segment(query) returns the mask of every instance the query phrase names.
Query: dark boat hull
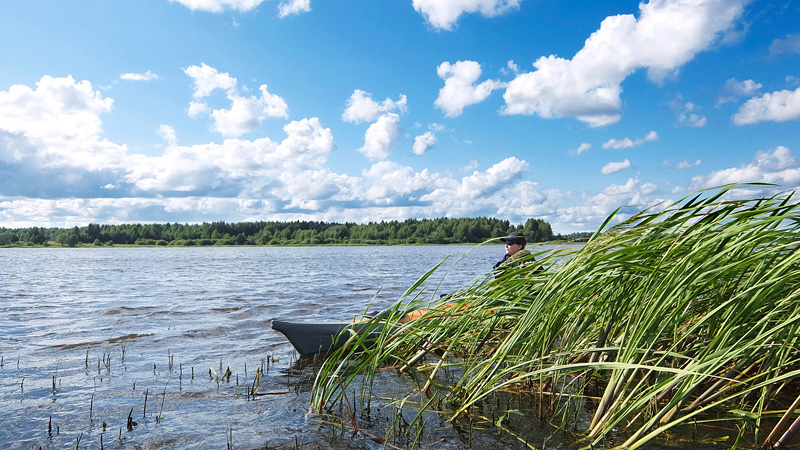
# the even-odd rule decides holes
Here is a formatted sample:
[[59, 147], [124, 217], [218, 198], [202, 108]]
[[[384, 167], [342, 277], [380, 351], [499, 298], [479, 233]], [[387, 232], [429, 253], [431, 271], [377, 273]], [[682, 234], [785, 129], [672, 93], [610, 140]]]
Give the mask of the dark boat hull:
[[[357, 333], [364, 331], [371, 324], [367, 322], [294, 322], [278, 320], [272, 320], [272, 328], [284, 334], [297, 351], [304, 356], [328, 352], [341, 348], [348, 340], [350, 333], [342, 333], [347, 329]], [[381, 326], [376, 326], [369, 334], [376, 335], [380, 332]]]

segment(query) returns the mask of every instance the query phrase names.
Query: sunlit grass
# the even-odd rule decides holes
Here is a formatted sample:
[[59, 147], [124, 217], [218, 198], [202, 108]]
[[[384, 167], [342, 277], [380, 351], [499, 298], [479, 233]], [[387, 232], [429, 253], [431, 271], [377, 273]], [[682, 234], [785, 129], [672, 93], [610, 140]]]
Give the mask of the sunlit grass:
[[[414, 288], [391, 313], [377, 340], [366, 342], [364, 333], [353, 337], [350, 345], [330, 355], [318, 374], [312, 400], [314, 409], [321, 412], [339, 398], [343, 389], [360, 382], [362, 397], [374, 396], [373, 378], [379, 369], [390, 365], [412, 374], [422, 390], [449, 406], [450, 419], [462, 417], [498, 392], [503, 390], [536, 392], [556, 407], [540, 408], [547, 420], [570, 427], [569, 399], [583, 398], [592, 418], [582, 438], [598, 446], [615, 430], [628, 438], [620, 446], [637, 449], [663, 432], [682, 424], [724, 419], [736, 422], [739, 432], [732, 440], [732, 447], [748, 432], [757, 442], [777, 443], [797, 415], [783, 391], [800, 375], [800, 265], [798, 247], [800, 217], [792, 196], [730, 200], [733, 185], [692, 196], [658, 210], [646, 210], [612, 227], [610, 218], [584, 247], [537, 256], [537, 262], [484, 281], [447, 298], [448, 306], [428, 310], [422, 318], [401, 324], [398, 320], [425, 300], [413, 296]], [[438, 376], [443, 367], [456, 377], [443, 384]], [[541, 272], [531, 270], [540, 264], [547, 269]]]

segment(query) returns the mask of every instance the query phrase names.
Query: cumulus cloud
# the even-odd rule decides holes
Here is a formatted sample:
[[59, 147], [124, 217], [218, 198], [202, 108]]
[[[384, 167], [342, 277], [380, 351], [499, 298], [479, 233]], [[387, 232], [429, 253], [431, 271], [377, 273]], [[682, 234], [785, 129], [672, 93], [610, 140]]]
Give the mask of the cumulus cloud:
[[158, 132], [162, 137], [169, 145], [173, 146], [177, 144], [177, 136], [174, 128], [168, 125], [162, 124], [159, 128]]
[[494, 80], [487, 80], [475, 85], [482, 73], [479, 63], [467, 60], [454, 63], [444, 62], [438, 66], [437, 71], [438, 76], [445, 81], [445, 86], [440, 90], [434, 105], [443, 111], [447, 117], [457, 117], [461, 115], [465, 107], [481, 102], [489, 96], [492, 91], [503, 86], [501, 82]]
[[737, 167], [714, 171], [707, 175], [693, 177], [690, 187], [692, 190], [719, 186], [734, 183], [742, 183], [761, 182], [779, 184], [783, 189], [790, 188], [796, 189], [800, 183], [800, 165], [791, 152], [787, 147], [780, 146], [770, 151], [759, 151], [753, 160], [747, 164]]
[[192, 96], [197, 100], [201, 100], [205, 97], [209, 96], [214, 90], [219, 89], [227, 91], [234, 91], [237, 85], [237, 79], [226, 73], [221, 73], [216, 69], [202, 62], [200, 66], [190, 66], [184, 69], [184, 73], [192, 78], [194, 91]]
[[591, 149], [591, 144], [584, 142], [580, 144], [578, 148], [572, 151], [573, 154], [579, 155]]
[[770, 54], [775, 55], [790, 53], [796, 53], [800, 54], [800, 33], [798, 34], [787, 35], [784, 39], [775, 39], [770, 46]]
[[[309, 183], [297, 175], [315, 170], [321, 170], [329, 154], [335, 147], [330, 129], [323, 127], [317, 118], [290, 122], [284, 128], [287, 136], [279, 145], [268, 138], [250, 140], [229, 139], [220, 144], [213, 143], [188, 146], [169, 145], [162, 156], [150, 157], [139, 155], [131, 156], [129, 173], [125, 176], [126, 182], [133, 184], [141, 192], [160, 193], [190, 193], [196, 195], [217, 195], [236, 196], [246, 191], [249, 195], [275, 195], [275, 189], [281, 186], [274, 180], [285, 174], [293, 174], [295, 181], [287, 180], [283, 185], [288, 181], [301, 186]], [[278, 196], [282, 200], [289, 200], [284, 196]]]
[[388, 157], [402, 132], [400, 125], [400, 118], [398, 114], [394, 113], [388, 113], [379, 117], [377, 121], [368, 128], [365, 134], [365, 140], [364, 144], [358, 151], [365, 155], [369, 159], [374, 161], [384, 159]]
[[771, 93], [767, 93], [760, 97], [753, 98], [744, 103], [739, 110], [732, 118], [736, 125], [754, 124], [765, 121], [783, 122], [800, 118], [800, 88], [793, 91], [789, 90], [778, 91]]
[[246, 12], [254, 9], [266, 0], [169, 0], [170, 2], [182, 4], [192, 10], [219, 13], [229, 9]]
[[448, 215], [458, 215], [488, 207], [496, 208], [508, 199], [502, 201], [492, 195], [507, 187], [528, 169], [528, 163], [513, 157], [510, 157], [494, 165], [484, 172], [474, 172], [458, 181], [453, 179], [440, 179], [433, 190], [421, 196], [420, 200], [430, 202], [435, 205], [436, 209], [446, 211]]
[[681, 170], [699, 166], [702, 164], [702, 160], [698, 159], [693, 163], [691, 163], [685, 160], [677, 164], [676, 167]]
[[412, 168], [389, 161], [382, 161], [375, 164], [368, 169], [363, 171], [364, 178], [368, 187], [366, 191], [366, 200], [371, 204], [389, 206], [420, 204], [419, 197], [430, 191], [428, 190], [444, 177], [437, 174], [432, 174], [426, 169], [421, 172], [415, 173]]
[[89, 81], [76, 82], [71, 76], [60, 78], [44, 76], [36, 84], [35, 90], [23, 85], [13, 85], [6, 91], [0, 91], [0, 139], [4, 140], [0, 148], [0, 161], [50, 168], [72, 168], [91, 171], [118, 169], [124, 166], [125, 147], [114, 144], [102, 138], [102, 122], [99, 116], [112, 110], [113, 99], [103, 98], [100, 92], [94, 90]]
[[505, 75], [515, 75], [519, 73], [520, 72], [520, 68], [519, 67], [513, 60], [509, 60], [505, 68], [501, 68], [501, 73]]
[[679, 125], [694, 127], [704, 127], [707, 123], [707, 117], [697, 113], [699, 109], [696, 105], [690, 102], [688, 102], [683, 105], [683, 109], [678, 113], [678, 121]]
[[279, 17], [284, 18], [291, 15], [296, 15], [307, 12], [311, 12], [310, 0], [289, 0], [282, 2], [279, 6]]
[[[221, 73], [216, 69], [203, 63], [199, 66], [190, 66], [183, 71], [193, 79], [194, 99], [190, 104], [188, 111], [189, 117], [196, 117], [202, 114], [210, 114], [213, 120], [211, 129], [226, 137], [238, 137], [258, 129], [267, 118], [288, 118], [288, 106], [283, 98], [277, 95], [270, 93], [266, 84], [259, 86], [260, 96], [244, 96], [239, 93], [236, 78], [232, 77], [227, 73]], [[231, 103], [230, 109], [212, 109], [203, 100], [218, 89], [224, 90], [227, 98]]]
[[719, 39], [721, 35], [732, 27], [740, 15], [747, 0], [663, 0], [640, 4], [639, 19], [630, 14], [607, 17], [601, 24], [600, 28], [587, 39], [582, 49], [570, 60], [554, 56], [541, 57], [533, 64], [535, 71], [522, 73], [509, 83], [504, 96], [506, 104], [503, 113], [508, 114], [538, 115], [544, 118], [575, 117], [593, 127], [604, 126], [618, 122], [622, 116], [621, 97], [621, 82], [638, 69], [647, 69], [649, 78], [660, 83], [686, 63]]
[[736, 101], [741, 97], [749, 97], [757, 94], [762, 87], [762, 85], [752, 80], [739, 81], [733, 78], [727, 80], [722, 89], [722, 93], [717, 101], [717, 105]]
[[598, 194], [587, 199], [584, 204], [559, 208], [557, 213], [553, 219], [553, 225], [568, 231], [583, 231], [595, 229], [601, 223], [613, 212], [622, 207], [615, 217], [617, 222], [624, 220], [632, 213], [659, 203], [664, 200], [654, 196], [658, 190], [658, 186], [650, 182], [643, 183], [635, 178], [631, 178], [623, 185], [613, 184], [605, 188]]
[[476, 170], [479, 166], [478, 162], [475, 160], [471, 160], [468, 164], [460, 169], [461, 172], [471, 172]]
[[630, 160], [626, 159], [621, 162], [612, 162], [605, 164], [601, 170], [602, 175], [606, 175], [620, 171], [630, 169], [631, 165]]
[[460, 16], [465, 13], [479, 13], [486, 17], [492, 17], [506, 13], [517, 8], [521, 0], [413, 0], [412, 4], [415, 10], [422, 15], [429, 24], [437, 28], [447, 30], [452, 30]]
[[387, 98], [381, 103], [374, 101], [369, 93], [356, 89], [348, 100], [346, 108], [342, 115], [342, 120], [353, 123], [372, 122], [378, 119], [381, 115], [395, 111], [403, 113], [407, 112], [407, 100], [406, 96], [401, 94], [397, 102]]
[[626, 138], [619, 140], [613, 138], [603, 144], [603, 149], [618, 149], [631, 148], [639, 146], [646, 142], [650, 141], [654, 141], [658, 139], [658, 134], [654, 131], [650, 131], [645, 137], [634, 140], [626, 137]]
[[412, 148], [412, 152], [417, 155], [424, 155], [432, 146], [436, 144], [437, 140], [436, 135], [429, 130], [421, 135], [416, 136]]
[[159, 77], [158, 75], [153, 73], [149, 70], [144, 73], [125, 73], [120, 75], [120, 79], [128, 81], [148, 81], [158, 79]]
[[555, 214], [563, 201], [571, 196], [569, 193], [565, 193], [557, 189], [541, 190], [538, 183], [529, 181], [520, 181], [509, 186], [498, 193], [497, 200], [498, 198], [497, 214], [512, 217], [519, 217], [521, 221], [527, 218], [534, 217], [546, 217]]

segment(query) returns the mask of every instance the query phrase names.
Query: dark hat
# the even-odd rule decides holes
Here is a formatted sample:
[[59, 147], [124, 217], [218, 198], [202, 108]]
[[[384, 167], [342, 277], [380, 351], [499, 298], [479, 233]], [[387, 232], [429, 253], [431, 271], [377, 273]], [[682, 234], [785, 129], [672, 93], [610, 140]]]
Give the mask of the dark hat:
[[518, 232], [512, 232], [507, 236], [500, 239], [507, 244], [518, 244], [525, 245], [526, 241], [525, 237], [522, 233]]

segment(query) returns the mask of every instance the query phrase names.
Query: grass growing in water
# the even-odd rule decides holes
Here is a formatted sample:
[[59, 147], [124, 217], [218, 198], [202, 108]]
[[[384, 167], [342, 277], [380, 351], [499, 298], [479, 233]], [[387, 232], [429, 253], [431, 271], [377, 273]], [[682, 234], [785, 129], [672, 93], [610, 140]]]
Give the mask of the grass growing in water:
[[[401, 324], [398, 320], [421, 302], [418, 298], [404, 298], [389, 316], [377, 340], [367, 341], [366, 332], [352, 337], [349, 345], [329, 355], [316, 378], [311, 407], [322, 414], [353, 384], [360, 384], [368, 405], [377, 372], [388, 365], [409, 371], [422, 392], [448, 406], [451, 420], [469, 417], [472, 411], [501, 392], [534, 392], [544, 400], [539, 415], [564, 427], [574, 426], [574, 399], [590, 399], [580, 407], [591, 409], [592, 417], [581, 436], [586, 444], [603, 446], [622, 429], [626, 440], [619, 446], [636, 449], [676, 426], [723, 420], [734, 421], [739, 430], [731, 444], [734, 449], [747, 432], [766, 447], [785, 446], [800, 422], [791, 423], [800, 400], [791, 403], [798, 389], [795, 380], [800, 374], [800, 251], [800, 215], [791, 195], [726, 201], [736, 186], [728, 186], [683, 199], [659, 211], [646, 210], [612, 227], [611, 216], [584, 247], [554, 255], [537, 255], [537, 262], [548, 269], [537, 273], [528, 266], [508, 271], [499, 278], [489, 278], [448, 298], [453, 306], [429, 309], [422, 318]], [[554, 269], [555, 257], [568, 257]], [[442, 370], [454, 377], [442, 383]]]

